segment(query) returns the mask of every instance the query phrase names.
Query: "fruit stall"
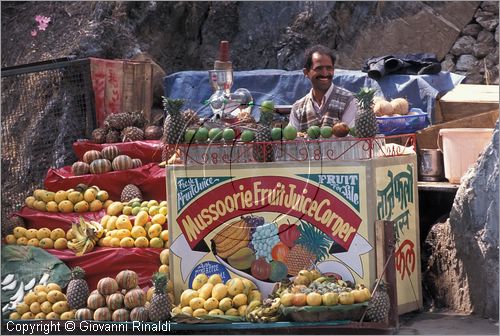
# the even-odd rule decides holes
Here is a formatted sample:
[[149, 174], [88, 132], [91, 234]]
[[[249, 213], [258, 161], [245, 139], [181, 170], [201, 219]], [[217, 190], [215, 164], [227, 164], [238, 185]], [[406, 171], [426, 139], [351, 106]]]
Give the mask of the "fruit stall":
[[[354, 128], [342, 122], [329, 126], [312, 126], [302, 133], [288, 124], [279, 102], [296, 100], [239, 88], [231, 94], [232, 70], [223, 59], [210, 74], [212, 97], [204, 93], [200, 110], [191, 105], [196, 99], [177, 80], [176, 91], [166, 82], [164, 127], [150, 124], [141, 113], [117, 112], [100, 119], [90, 137], [71, 144], [77, 159], [72, 165], [48, 169], [41, 188], [32, 189], [21, 207], [2, 227], [2, 331], [11, 332], [10, 327], [45, 321], [78, 321], [79, 331], [155, 333], [167, 331], [253, 330], [257, 333], [282, 328], [288, 330], [335, 328], [388, 328], [397, 326], [397, 315], [422, 308], [415, 130], [428, 126], [431, 111], [425, 108], [427, 101], [404, 99], [407, 95], [386, 94], [376, 86], [357, 85], [359, 112]], [[146, 329], [131, 329], [137, 322]], [[187, 98], [174, 97], [180, 90]], [[209, 108], [215, 117], [204, 116]]]

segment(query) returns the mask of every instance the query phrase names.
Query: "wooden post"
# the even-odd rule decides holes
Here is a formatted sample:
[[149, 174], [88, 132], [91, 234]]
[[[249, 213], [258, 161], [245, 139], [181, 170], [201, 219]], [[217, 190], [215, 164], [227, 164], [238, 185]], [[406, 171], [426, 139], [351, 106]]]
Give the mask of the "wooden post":
[[376, 260], [377, 278], [382, 277], [387, 285], [387, 289], [390, 300], [389, 321], [388, 320], [389, 326], [393, 327], [398, 331], [399, 325], [397, 294], [397, 285], [394, 254], [395, 250], [395, 241], [394, 222], [378, 220], [375, 223], [376, 249]]

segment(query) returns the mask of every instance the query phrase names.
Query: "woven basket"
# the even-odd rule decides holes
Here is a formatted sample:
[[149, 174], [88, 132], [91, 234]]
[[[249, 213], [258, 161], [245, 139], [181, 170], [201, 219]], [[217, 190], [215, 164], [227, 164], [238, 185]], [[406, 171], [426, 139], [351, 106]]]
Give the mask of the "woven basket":
[[322, 306], [284, 307], [282, 310], [283, 315], [297, 322], [319, 322], [341, 320], [358, 321], [360, 320], [368, 305], [367, 303], [358, 303], [360, 304], [328, 306]]

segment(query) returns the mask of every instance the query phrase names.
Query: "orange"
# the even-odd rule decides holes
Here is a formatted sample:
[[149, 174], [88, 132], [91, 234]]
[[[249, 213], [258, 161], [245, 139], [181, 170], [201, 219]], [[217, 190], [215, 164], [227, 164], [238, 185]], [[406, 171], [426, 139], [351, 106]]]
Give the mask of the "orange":
[[163, 230], [160, 234], [160, 238], [164, 241], [168, 241], [169, 239], [169, 234], [168, 230]]
[[97, 200], [93, 200], [90, 204], [90, 211], [94, 212], [99, 211], [103, 208], [103, 205], [101, 201], [96, 199]]
[[128, 248], [133, 247], [135, 246], [133, 238], [129, 237], [125, 237], [120, 240], [120, 247]]
[[73, 212], [73, 204], [71, 201], [67, 200], [63, 200], [58, 204], [58, 208], [60, 212], [67, 213]]
[[66, 238], [60, 237], [61, 238], [57, 238], [54, 243], [54, 248], [58, 250], [63, 250], [67, 248], [67, 242]]
[[16, 239], [23, 237], [25, 237], [27, 229], [19, 226], [20, 227], [15, 227], [13, 231], [13, 235], [14, 235]]
[[31, 196], [29, 196], [25, 199], [25, 203], [28, 208], [34, 208], [35, 197]]
[[128, 216], [126, 215], [119, 215], [115, 223], [117, 229], [124, 229], [131, 230], [132, 228], [132, 224]]
[[67, 192], [63, 190], [60, 190], [56, 192], [54, 196], [54, 201], [57, 203], [59, 203], [64, 200], [67, 200]]
[[135, 247], [141, 248], [145, 248], [149, 246], [149, 242], [147, 238], [143, 236], [136, 238], [134, 243]]
[[53, 230], [52, 231], [50, 234], [50, 238], [54, 241], [55, 241], [60, 238], [65, 238], [66, 236], [66, 234], [64, 230], [60, 228], [57, 228]]
[[58, 208], [58, 204], [54, 201], [50, 201], [46, 204], [46, 208], [48, 212], [59, 212]]
[[143, 227], [139, 226], [133, 226], [131, 232], [131, 236], [135, 239], [139, 237], [146, 237], [147, 234], [145, 229]]
[[12, 235], [7, 235], [5, 238], [7, 244], [15, 244], [17, 240], [14, 235], [10, 234]]
[[29, 239], [36, 238], [37, 236], [37, 229], [28, 229], [25, 234], [25, 237]]
[[160, 234], [162, 230], [162, 226], [159, 224], [154, 224], [150, 226], [148, 230], [148, 234], [150, 238], [158, 237]]
[[155, 248], [163, 248], [163, 242], [160, 238], [156, 237], [155, 237], [150, 240], [150, 247]]
[[110, 247], [120, 247], [120, 239], [116, 237], [112, 237], [114, 238], [111, 238], [110, 243]]
[[32, 246], [34, 246], [38, 247], [39, 245], [39, 240], [36, 238], [31, 238], [33, 239], [29, 239], [27, 243], [27, 245]]
[[52, 249], [54, 246], [54, 242], [49, 238], [42, 238], [39, 243], [39, 247], [41, 247], [45, 249]]
[[42, 240], [44, 238], [50, 238], [51, 234], [51, 230], [47, 228], [42, 228], [38, 230], [36, 235], [39, 240]]

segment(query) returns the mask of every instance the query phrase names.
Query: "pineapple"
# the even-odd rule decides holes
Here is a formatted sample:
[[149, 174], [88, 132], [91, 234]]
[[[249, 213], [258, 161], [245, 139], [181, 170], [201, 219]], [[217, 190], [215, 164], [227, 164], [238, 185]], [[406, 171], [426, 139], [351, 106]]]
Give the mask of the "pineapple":
[[106, 117], [104, 123], [104, 127], [107, 129], [111, 129], [120, 131], [128, 127], [133, 125], [134, 121], [133, 116], [129, 113], [114, 113], [116, 114], [111, 114]]
[[136, 185], [132, 184], [127, 184], [123, 189], [121, 195], [121, 202], [128, 202], [133, 199], [136, 198], [140, 200], [141, 201], [143, 200], [143, 196], [141, 191]]
[[374, 137], [377, 133], [377, 123], [375, 114], [373, 110], [373, 98], [375, 93], [374, 89], [363, 87], [356, 95], [358, 102], [358, 110], [355, 117], [355, 128], [357, 137], [364, 138]]
[[168, 115], [165, 120], [163, 131], [163, 141], [165, 145], [162, 155], [162, 160], [166, 161], [175, 153], [177, 145], [183, 142], [184, 134], [187, 125], [184, 116], [181, 112], [181, 109], [184, 104], [184, 100], [180, 99], [172, 99], [163, 97], [163, 101], [164, 109]]
[[72, 278], [68, 284], [66, 293], [67, 297], [67, 301], [71, 309], [76, 309], [85, 308], [87, 305], [87, 300], [89, 296], [89, 288], [87, 283], [85, 279], [85, 271], [81, 268], [77, 266], [73, 269], [71, 274]]
[[137, 111], [130, 113], [132, 120], [132, 125], [130, 125], [141, 129], [145, 127], [147, 123], [147, 120], [144, 118], [143, 111]]
[[[273, 118], [272, 112], [261, 112], [261, 115], [259, 123], [257, 126], [257, 130], [255, 138], [255, 142], [272, 142], [271, 133], [271, 125]], [[255, 160], [259, 162], [274, 162], [274, 155], [273, 148], [271, 144], [258, 144], [254, 146], [253, 156]]]
[[135, 141], [139, 141], [144, 140], [144, 133], [140, 128], [132, 126], [129, 126], [122, 130], [121, 134], [122, 142]]
[[198, 127], [199, 125], [200, 119], [196, 112], [195, 111], [191, 109], [187, 109], [187, 110], [183, 112], [183, 117], [185, 121], [186, 125], [186, 127]]
[[389, 296], [387, 292], [387, 285], [381, 280], [379, 284], [368, 305], [367, 312], [367, 316], [371, 321], [376, 322], [383, 322], [387, 323], [389, 314], [390, 306], [390, 300]]
[[98, 128], [94, 130], [93, 130], [91, 138], [92, 142], [100, 144], [105, 143], [106, 141], [107, 130], [103, 128]]
[[106, 143], [116, 143], [121, 142], [120, 132], [118, 131], [113, 130], [109, 130], [107, 134], [106, 135]]
[[169, 318], [171, 309], [171, 303], [167, 295], [166, 291], [166, 287], [168, 279], [165, 273], [156, 272], [153, 276], [153, 282], [155, 289], [154, 293], [151, 300], [149, 308], [149, 317], [152, 322], [163, 321], [167, 320]]
[[296, 244], [290, 250], [285, 260], [285, 263], [288, 269], [288, 274], [295, 276], [301, 270], [310, 268], [315, 263], [324, 259], [328, 256], [328, 249], [332, 242], [332, 240], [321, 231], [310, 224], [306, 222], [302, 221], [302, 224], [298, 227], [300, 234], [299, 238], [296, 240]]

